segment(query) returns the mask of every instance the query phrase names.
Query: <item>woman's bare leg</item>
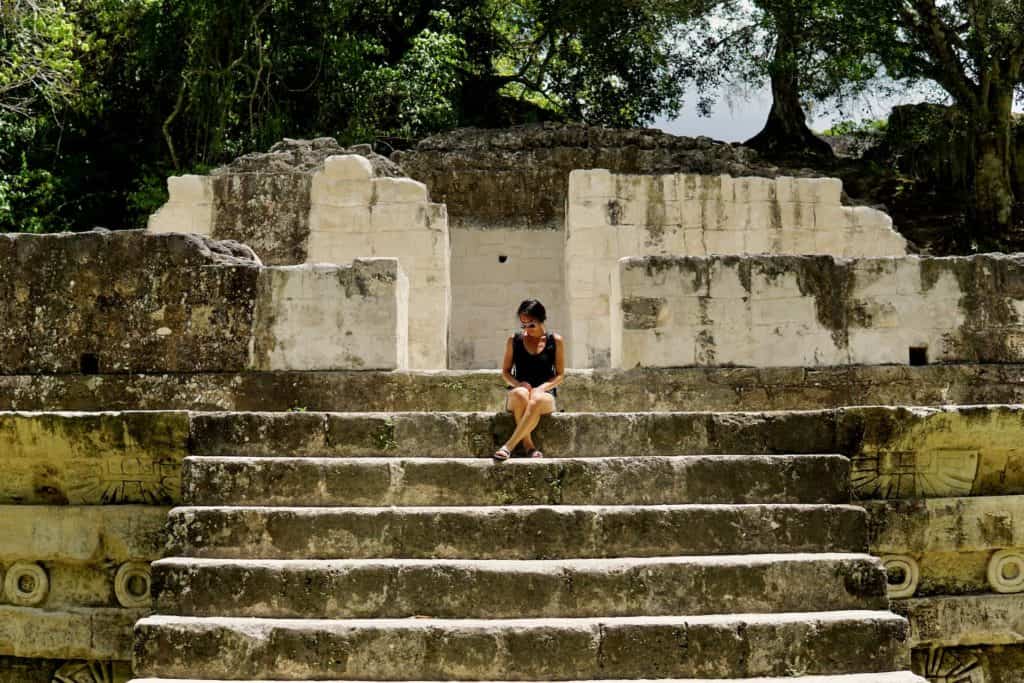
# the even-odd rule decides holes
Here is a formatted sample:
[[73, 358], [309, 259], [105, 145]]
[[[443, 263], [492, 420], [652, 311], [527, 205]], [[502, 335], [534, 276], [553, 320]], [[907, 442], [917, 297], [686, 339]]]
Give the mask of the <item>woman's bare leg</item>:
[[544, 391], [534, 390], [531, 394], [522, 418], [518, 423], [516, 429], [505, 445], [510, 450], [514, 449], [519, 443], [531, 437], [531, 433], [536, 427], [542, 416], [553, 412], [555, 407], [553, 396]]

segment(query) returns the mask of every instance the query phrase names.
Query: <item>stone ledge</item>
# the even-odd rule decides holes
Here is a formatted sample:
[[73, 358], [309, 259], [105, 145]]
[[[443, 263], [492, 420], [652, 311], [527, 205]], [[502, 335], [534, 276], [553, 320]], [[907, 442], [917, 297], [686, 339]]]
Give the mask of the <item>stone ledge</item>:
[[873, 532], [872, 551], [879, 554], [900, 554], [985, 551], [1024, 546], [1024, 495], [869, 501], [865, 503], [871, 517]]
[[[108, 374], [89, 376], [74, 374], [0, 375], [0, 410], [60, 411], [65, 410], [315, 410], [320, 411], [503, 410], [506, 393], [497, 370], [470, 371], [352, 371]], [[570, 370], [560, 391], [559, 406], [568, 411], [801, 410], [861, 405], [963, 405], [1024, 403], [1024, 364], [951, 364], [916, 367], [880, 366], [755, 368], [705, 367], [616, 370]]]
[[0, 655], [27, 658], [108, 660], [129, 660], [132, 656], [132, 635], [134, 623], [149, 612], [140, 609], [77, 608], [58, 611], [0, 605]]
[[153, 560], [160, 556], [163, 540], [163, 528], [169, 507], [132, 505], [60, 506], [16, 505], [0, 505], [0, 560], [26, 560], [35, 562], [90, 563], [114, 562], [118, 564], [132, 560]]
[[1003, 595], [988, 594], [965, 596], [945, 596], [892, 601], [892, 609], [908, 618], [910, 622], [910, 647], [947, 647], [981, 645], [1006, 645], [1024, 643], [1024, 595]]

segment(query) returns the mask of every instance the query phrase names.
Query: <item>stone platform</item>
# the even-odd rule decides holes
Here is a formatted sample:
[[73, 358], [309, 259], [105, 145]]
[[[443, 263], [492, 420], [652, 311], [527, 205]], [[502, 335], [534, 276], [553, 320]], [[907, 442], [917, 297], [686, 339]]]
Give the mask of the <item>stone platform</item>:
[[721, 679], [886, 673], [900, 681], [909, 667], [908, 622], [888, 610], [884, 566], [869, 554], [868, 513], [851, 502], [851, 460], [833, 449], [840, 421], [832, 411], [802, 413], [573, 413], [551, 416], [541, 433], [552, 458], [496, 464], [478, 457], [493, 449], [507, 422], [482, 413], [210, 413], [189, 415], [188, 455], [182, 463], [182, 504], [169, 512], [168, 557], [154, 564], [155, 613], [135, 625], [135, 674], [166, 679], [430, 680]]
[[[155, 410], [236, 411], [330, 411], [339, 412], [426, 411], [503, 411], [506, 392], [497, 370], [472, 371], [354, 371], [74, 374], [0, 375], [0, 410], [40, 411]], [[700, 367], [623, 370], [569, 370], [559, 396], [560, 410], [575, 412], [811, 410], [863, 405], [920, 406], [1024, 403], [1024, 364], [964, 364], [900, 365], [805, 368]]]

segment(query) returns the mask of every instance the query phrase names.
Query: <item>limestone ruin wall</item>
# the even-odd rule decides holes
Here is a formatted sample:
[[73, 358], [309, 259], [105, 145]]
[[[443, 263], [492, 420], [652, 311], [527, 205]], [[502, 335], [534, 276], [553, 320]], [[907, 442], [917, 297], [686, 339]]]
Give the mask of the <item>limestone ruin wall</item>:
[[655, 255], [704, 256], [712, 254], [824, 254], [853, 257], [901, 255], [907, 253], [906, 240], [895, 231], [887, 214], [867, 207], [850, 207], [841, 205], [841, 182], [837, 179], [820, 178], [700, 176], [685, 174], [651, 175], [621, 175], [602, 170], [577, 170], [570, 175], [565, 237], [566, 288], [573, 367], [607, 367], [609, 343], [609, 297], [619, 257]]
[[[518, 299], [539, 292], [571, 345], [586, 342], [581, 366], [614, 366], [571, 373], [559, 403], [570, 411], [544, 419], [537, 442], [549, 452], [594, 455], [841, 453], [851, 458], [854, 498], [870, 511], [871, 550], [886, 563], [894, 609], [910, 618], [914, 670], [935, 682], [1017, 683], [1024, 668], [1024, 445], [1024, 409], [1024, 388], [1024, 256], [990, 255], [943, 259], [911, 256], [883, 213], [842, 205], [836, 180], [790, 179], [741, 158], [743, 150], [696, 141], [683, 148], [640, 130], [627, 139], [571, 127], [539, 127], [528, 146], [522, 132], [467, 135], [455, 148], [436, 140], [397, 157], [420, 183], [404, 177], [367, 150], [340, 149], [333, 141], [287, 144], [209, 175], [169, 179], [173, 196], [146, 232], [0, 236], [0, 593], [0, 683], [123, 683], [129, 678], [133, 622], [152, 608], [150, 563], [164, 553], [166, 511], [182, 501], [185, 457], [234, 455], [242, 442], [253, 455], [486, 457], [511, 426], [498, 373], [436, 371], [441, 367], [494, 366]], [[423, 372], [390, 372], [410, 366], [416, 339]], [[427, 188], [453, 212], [449, 245], [445, 206], [429, 202]], [[416, 310], [434, 311], [430, 327], [413, 323]], [[670, 166], [688, 154], [700, 168]]]
[[426, 184], [433, 200], [446, 204], [450, 223], [452, 305], [449, 368], [493, 368], [499, 361], [505, 338], [514, 330], [516, 306], [525, 298], [537, 298], [544, 302], [553, 323], [566, 334], [569, 314], [565, 297], [565, 211], [570, 173], [576, 169], [605, 168], [615, 173], [652, 174], [684, 171], [697, 174], [772, 175], [780, 171], [758, 160], [755, 151], [702, 138], [677, 137], [655, 130], [618, 130], [572, 124], [547, 123], [499, 130], [463, 129], [427, 138], [411, 150], [394, 152], [391, 157], [408, 175]]
[[933, 258], [913, 256], [849, 259], [820, 256], [631, 257], [620, 260], [613, 284], [612, 363], [614, 367], [665, 367], [694, 365], [803, 366], [957, 363], [1009, 363], [1024, 359], [1024, 257], [993, 254], [970, 257]]
[[407, 366], [407, 280], [395, 259], [359, 259], [350, 264], [289, 267], [263, 267], [247, 247], [193, 235], [148, 233], [144, 231], [96, 231], [78, 234], [0, 236], [0, 349], [0, 374], [223, 372], [255, 370], [397, 369]]
[[168, 178], [169, 201], [149, 219], [149, 232], [191, 232], [219, 239], [242, 239], [268, 264], [345, 263], [364, 257], [396, 258], [409, 279], [408, 338], [410, 367], [428, 369], [446, 367], [450, 302], [450, 251], [445, 206], [431, 203], [423, 184], [398, 175], [400, 171], [379, 156], [368, 153], [350, 155], [332, 139], [284, 142], [264, 154], [249, 155], [206, 176], [188, 175]]

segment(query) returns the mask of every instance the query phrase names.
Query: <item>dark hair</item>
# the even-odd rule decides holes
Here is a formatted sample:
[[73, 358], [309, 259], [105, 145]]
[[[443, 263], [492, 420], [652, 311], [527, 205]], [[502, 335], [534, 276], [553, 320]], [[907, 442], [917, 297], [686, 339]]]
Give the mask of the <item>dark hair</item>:
[[528, 299], [521, 302], [516, 315], [527, 315], [542, 323], [546, 321], [546, 310], [543, 304], [538, 299]]

